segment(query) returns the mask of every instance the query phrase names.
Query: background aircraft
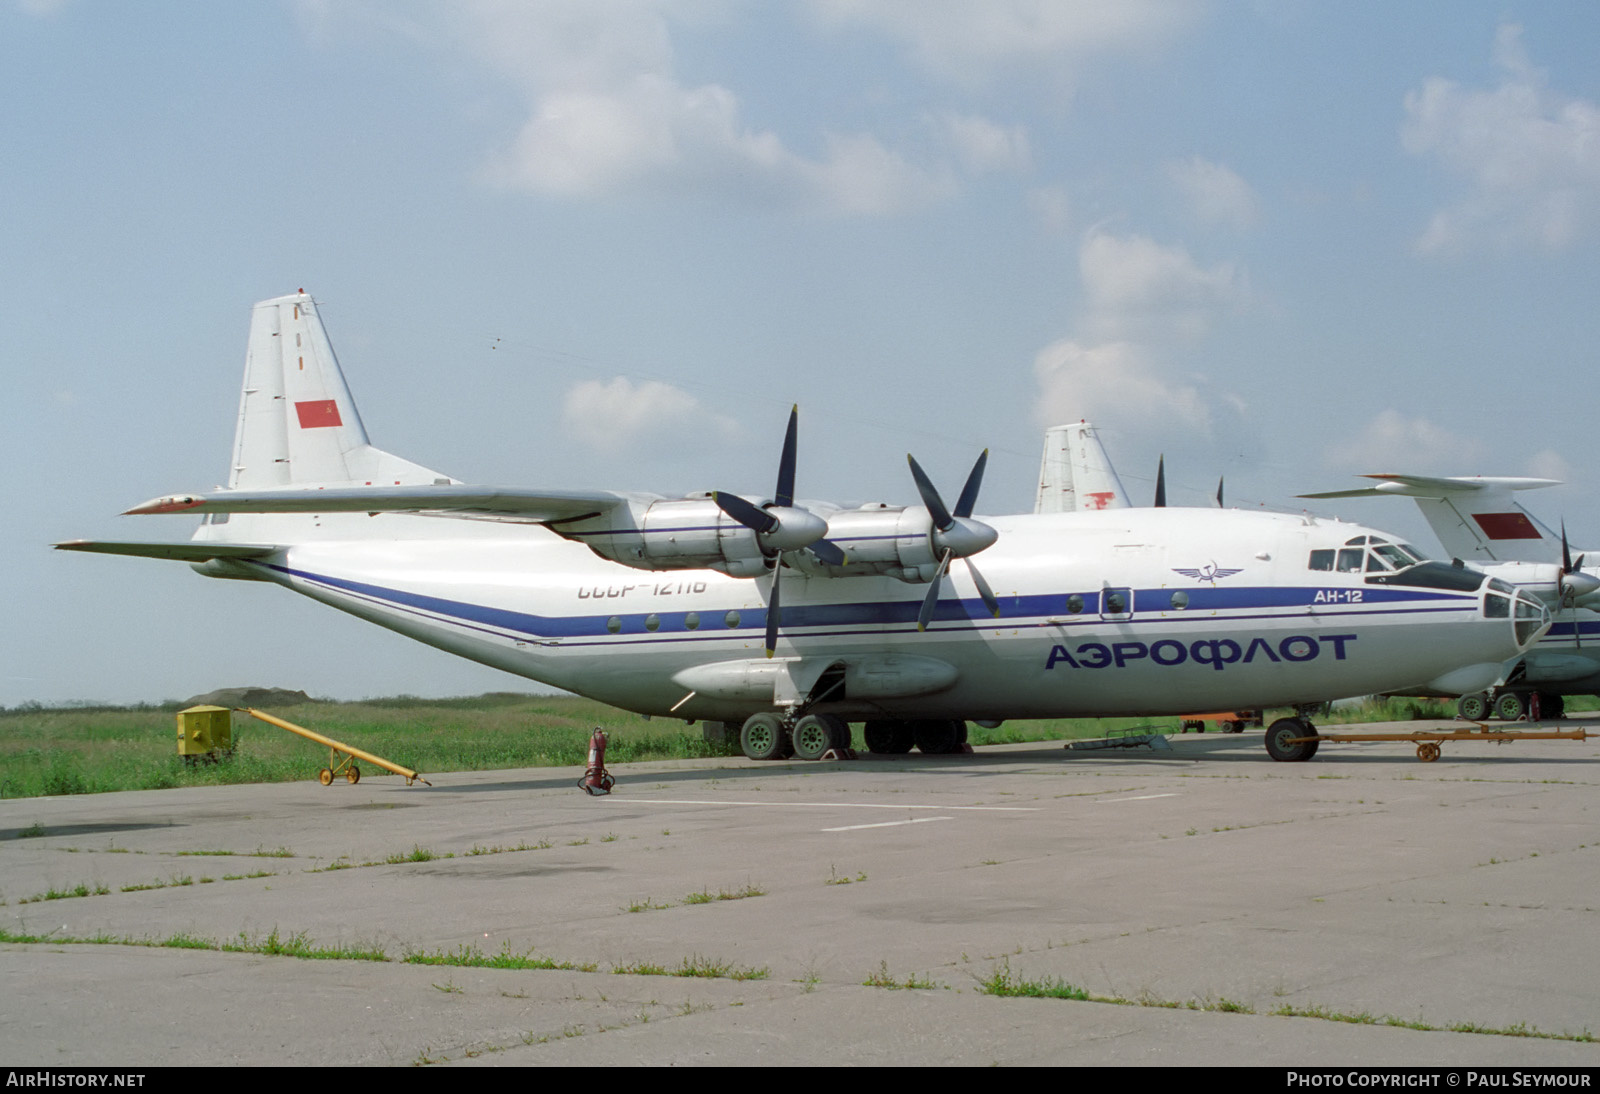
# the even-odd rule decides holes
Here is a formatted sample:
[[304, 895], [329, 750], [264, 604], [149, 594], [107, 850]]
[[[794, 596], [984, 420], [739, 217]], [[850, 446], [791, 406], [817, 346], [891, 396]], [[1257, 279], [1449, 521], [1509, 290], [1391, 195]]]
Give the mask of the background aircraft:
[[1553, 625], [1537, 645], [1510, 666], [1502, 682], [1490, 690], [1463, 695], [1458, 706], [1462, 716], [1476, 721], [1490, 714], [1512, 721], [1530, 715], [1559, 717], [1563, 710], [1562, 696], [1600, 692], [1600, 578], [1582, 570], [1586, 554], [1574, 555], [1563, 533], [1556, 535], [1513, 498], [1515, 492], [1558, 485], [1553, 479], [1481, 476], [1444, 478], [1392, 474], [1365, 475], [1380, 481], [1372, 486], [1302, 495], [1319, 499], [1383, 496], [1412, 497], [1449, 555], [1473, 563], [1477, 568], [1540, 599], [1556, 613]]
[[[1416, 684], [1464, 691], [1486, 686], [1549, 625], [1541, 605], [1476, 572], [1429, 562], [1367, 527], [1278, 514], [1173, 507], [974, 518], [986, 456], [980, 456], [951, 507], [913, 458], [907, 462], [921, 505], [845, 507], [797, 498], [797, 423], [792, 412], [770, 499], [709, 491], [678, 498], [615, 491], [555, 491], [469, 485], [371, 446], [311, 296], [301, 292], [255, 305], [227, 488], [159, 497], [128, 512], [204, 516], [190, 541], [73, 541], [62, 549], [186, 560], [206, 576], [271, 582], [461, 656], [642, 713], [738, 723], [747, 756], [818, 755], [848, 743], [856, 720], [874, 751], [951, 751], [964, 740], [966, 720], [1173, 713], [1196, 709], [1297, 706]], [[1278, 759], [1305, 759], [1316, 750], [1309, 722], [1297, 715], [1268, 728], [1269, 751]], [[1363, 559], [1364, 565], [1334, 568], [1333, 556]]]

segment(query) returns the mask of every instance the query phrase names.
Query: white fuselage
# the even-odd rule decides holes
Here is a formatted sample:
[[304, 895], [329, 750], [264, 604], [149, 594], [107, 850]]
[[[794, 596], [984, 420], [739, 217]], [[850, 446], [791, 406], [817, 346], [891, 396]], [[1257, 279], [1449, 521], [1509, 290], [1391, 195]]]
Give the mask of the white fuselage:
[[762, 651], [770, 578], [735, 578], [712, 570], [647, 571], [610, 562], [540, 526], [401, 514], [245, 515], [200, 528], [196, 539], [291, 544], [267, 559], [198, 564], [203, 574], [264, 579], [458, 655], [638, 712], [694, 719], [734, 720], [784, 704], [785, 680], [803, 690], [829, 665], [860, 669], [823, 709], [849, 717], [990, 719], [1157, 714], [1306, 703], [1414, 686], [1469, 667], [1492, 673], [1523, 650], [1510, 618], [1486, 618], [1482, 591], [1371, 584], [1362, 574], [1309, 571], [1307, 553], [1370, 531], [1358, 526], [1277, 514], [1172, 508], [984, 518], [1000, 535], [978, 558], [1001, 607], [993, 619], [960, 566], [952, 570], [930, 627], [919, 633], [916, 617], [927, 586], [884, 576], [819, 576], [785, 570], [777, 656], [768, 663]]

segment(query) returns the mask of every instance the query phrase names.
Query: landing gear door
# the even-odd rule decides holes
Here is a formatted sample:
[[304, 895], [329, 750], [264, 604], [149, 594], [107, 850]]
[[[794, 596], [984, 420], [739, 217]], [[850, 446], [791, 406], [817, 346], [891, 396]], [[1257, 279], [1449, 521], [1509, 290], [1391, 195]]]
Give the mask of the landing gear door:
[[1131, 619], [1134, 611], [1134, 590], [1126, 587], [1108, 587], [1103, 590], [1100, 598], [1101, 618], [1108, 621], [1121, 621]]

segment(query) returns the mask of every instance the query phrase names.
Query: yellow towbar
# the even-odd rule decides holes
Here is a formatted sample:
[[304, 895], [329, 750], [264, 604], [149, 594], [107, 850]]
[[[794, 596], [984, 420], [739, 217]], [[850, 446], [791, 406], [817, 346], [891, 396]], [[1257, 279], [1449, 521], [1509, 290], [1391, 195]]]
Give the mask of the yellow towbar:
[[1375, 734], [1327, 733], [1318, 732], [1315, 736], [1289, 739], [1286, 743], [1331, 742], [1338, 743], [1389, 742], [1413, 742], [1417, 744], [1417, 757], [1422, 762], [1433, 762], [1441, 756], [1441, 741], [1463, 741], [1504, 743], [1537, 740], [1583, 740], [1600, 734], [1579, 729], [1571, 730], [1515, 731], [1492, 729], [1480, 722], [1475, 730], [1452, 730], [1414, 731], [1410, 733], [1379, 733]]
[[360, 780], [360, 770], [352, 761], [359, 759], [405, 777], [408, 787], [416, 780], [428, 786], [432, 785], [417, 772], [400, 766], [370, 753], [360, 750], [274, 716], [252, 708], [234, 708], [253, 717], [325, 746], [330, 750], [330, 764], [319, 772], [319, 780], [325, 786], [331, 784], [336, 774], [342, 771], [348, 782], [354, 784]]

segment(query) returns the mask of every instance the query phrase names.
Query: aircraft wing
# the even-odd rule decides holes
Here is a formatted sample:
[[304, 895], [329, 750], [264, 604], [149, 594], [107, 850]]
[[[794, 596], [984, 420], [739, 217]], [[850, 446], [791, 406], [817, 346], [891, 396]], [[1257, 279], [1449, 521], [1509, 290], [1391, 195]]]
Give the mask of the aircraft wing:
[[73, 540], [52, 545], [57, 549], [62, 550], [123, 555], [193, 562], [203, 562], [221, 558], [247, 559], [264, 557], [281, 549], [275, 545], [209, 543], [202, 541], [186, 541], [171, 543], [116, 541]]
[[627, 501], [624, 495], [603, 491], [536, 491], [514, 487], [473, 486], [460, 483], [422, 486], [307, 488], [287, 490], [242, 491], [222, 490], [209, 494], [170, 495], [154, 499], [129, 509], [126, 515], [189, 513], [275, 513], [380, 512], [425, 513], [541, 522], [576, 518], [605, 512]]

